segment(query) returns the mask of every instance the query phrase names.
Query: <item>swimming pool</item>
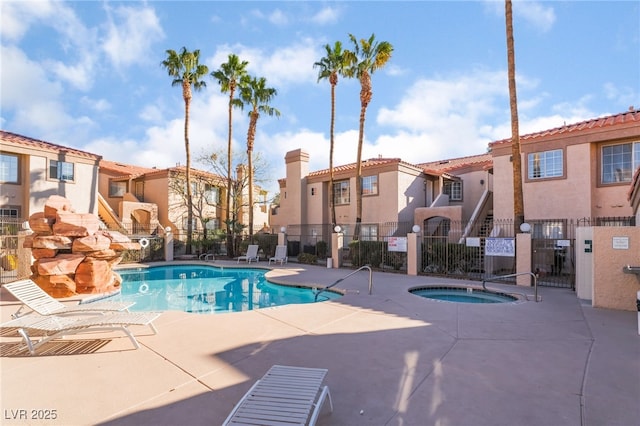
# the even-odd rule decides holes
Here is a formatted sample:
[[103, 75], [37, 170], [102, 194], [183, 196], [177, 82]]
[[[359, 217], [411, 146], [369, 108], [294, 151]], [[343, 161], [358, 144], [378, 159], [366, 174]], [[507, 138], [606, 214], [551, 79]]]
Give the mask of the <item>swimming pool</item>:
[[440, 301], [464, 303], [486, 304], [489, 303], [512, 303], [520, 300], [516, 297], [505, 293], [488, 291], [470, 287], [433, 286], [429, 287], [423, 287], [410, 289], [411, 293], [422, 297]]
[[[315, 296], [314, 289], [273, 284], [267, 281], [265, 274], [268, 270], [245, 268], [221, 268], [213, 266], [195, 265], [169, 265], [144, 268], [118, 269], [118, 273], [123, 280], [119, 297], [124, 301], [136, 302], [130, 310], [135, 311], [153, 311], [176, 310], [194, 313], [210, 314], [236, 312], [290, 304], [313, 303]], [[336, 292], [326, 291], [319, 295], [318, 302], [341, 297]]]

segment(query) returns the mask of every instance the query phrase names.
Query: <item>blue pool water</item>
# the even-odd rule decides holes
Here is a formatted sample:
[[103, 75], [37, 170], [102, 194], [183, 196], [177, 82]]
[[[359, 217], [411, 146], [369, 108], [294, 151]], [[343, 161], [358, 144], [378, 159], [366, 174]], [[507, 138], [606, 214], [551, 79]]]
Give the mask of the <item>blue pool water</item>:
[[423, 288], [410, 289], [410, 293], [423, 297], [442, 301], [464, 303], [480, 303], [484, 304], [489, 303], [505, 303], [518, 301], [518, 298], [504, 293], [493, 292], [472, 288], [450, 287], [424, 287]]
[[[223, 268], [199, 265], [171, 265], [145, 268], [121, 269], [117, 271], [123, 280], [119, 297], [124, 301], [136, 302], [131, 311], [153, 311], [176, 310], [195, 313], [203, 313], [207, 314], [237, 312], [289, 304], [313, 303], [315, 294], [312, 289], [278, 285], [270, 283], [265, 278], [266, 270], [242, 268]], [[323, 301], [340, 297], [338, 293], [327, 291], [320, 294], [318, 301]]]

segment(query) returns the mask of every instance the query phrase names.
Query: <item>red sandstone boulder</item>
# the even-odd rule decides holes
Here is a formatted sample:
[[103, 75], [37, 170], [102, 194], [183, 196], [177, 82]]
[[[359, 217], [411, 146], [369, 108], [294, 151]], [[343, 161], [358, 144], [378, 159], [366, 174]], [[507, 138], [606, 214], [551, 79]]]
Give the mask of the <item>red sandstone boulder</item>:
[[33, 241], [35, 237], [35, 234], [31, 233], [26, 235], [23, 241], [23, 248], [33, 248]]
[[47, 276], [52, 275], [63, 275], [76, 273], [76, 270], [81, 263], [85, 258], [85, 256], [80, 254], [59, 254], [53, 258], [43, 258], [38, 260], [37, 267], [38, 274]]
[[70, 297], [76, 294], [76, 284], [73, 279], [66, 275], [37, 276], [37, 275], [32, 277], [32, 280], [46, 292], [53, 297], [58, 298]]
[[28, 220], [29, 226], [33, 232], [39, 235], [52, 235], [52, 227], [54, 220], [47, 218], [43, 212], [38, 212], [31, 215]]
[[113, 288], [113, 275], [108, 262], [92, 258], [86, 258], [78, 267], [75, 274], [76, 290], [80, 293], [101, 293], [106, 292]]
[[53, 221], [56, 220], [58, 212], [74, 213], [70, 200], [58, 195], [54, 195], [49, 197], [45, 203], [43, 215], [47, 218]]
[[111, 242], [109, 248], [116, 251], [135, 250], [140, 250], [141, 248], [140, 244], [136, 242], [127, 242], [123, 243], [119, 242]]
[[102, 230], [98, 232], [98, 233], [105, 236], [111, 240], [112, 242], [125, 243], [131, 242], [130, 238], [123, 234], [117, 231], [103, 230]]
[[69, 237], [56, 235], [49, 236], [34, 236], [32, 243], [32, 248], [38, 248], [61, 249], [65, 250], [67, 249], [71, 249], [73, 240]]
[[52, 227], [55, 235], [59, 235], [73, 237], [83, 237], [95, 234], [99, 230], [100, 224], [100, 220], [96, 215], [92, 214], [58, 212], [55, 222]]
[[109, 249], [111, 243], [110, 239], [103, 235], [96, 234], [84, 237], [76, 238], [73, 242], [72, 248], [72, 252], [76, 253], [77, 252], [89, 252], [105, 250]]
[[56, 255], [58, 251], [56, 249], [42, 248], [35, 248], [37, 249], [32, 249], [31, 253], [34, 259], [39, 260], [37, 259], [48, 258], [54, 258]]
[[83, 254], [87, 257], [89, 257], [101, 260], [105, 260], [110, 261], [108, 260], [114, 259], [120, 256], [118, 253], [113, 250], [109, 249], [105, 249], [105, 250], [94, 251], [84, 252]]

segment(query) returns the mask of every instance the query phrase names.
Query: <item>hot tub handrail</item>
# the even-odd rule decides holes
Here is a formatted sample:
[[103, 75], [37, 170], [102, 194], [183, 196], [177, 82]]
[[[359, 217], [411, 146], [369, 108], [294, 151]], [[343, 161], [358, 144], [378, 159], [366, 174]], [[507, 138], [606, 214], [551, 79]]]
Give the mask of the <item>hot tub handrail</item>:
[[321, 289], [316, 290], [315, 295], [314, 301], [317, 301], [319, 294], [333, 287], [342, 281], [351, 276], [364, 269], [367, 269], [369, 272], [369, 295], [373, 294], [372, 293], [372, 271], [371, 266], [365, 265], [350, 273], [344, 277], [339, 279], [333, 283]]
[[489, 281], [514, 277], [522, 275], [532, 275], [534, 282], [534, 290], [535, 302], [538, 302], [537, 276], [537, 275], [532, 272], [522, 272], [518, 273], [504, 275], [500, 275], [487, 278], [482, 281], [482, 286], [484, 290], [488, 290], [486, 287], [486, 282]]

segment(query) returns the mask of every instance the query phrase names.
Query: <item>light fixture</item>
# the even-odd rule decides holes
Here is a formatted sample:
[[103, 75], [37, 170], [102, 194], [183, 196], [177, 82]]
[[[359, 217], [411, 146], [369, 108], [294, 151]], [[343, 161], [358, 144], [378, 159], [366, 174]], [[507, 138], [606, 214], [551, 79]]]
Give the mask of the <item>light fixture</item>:
[[280, 229], [281, 234], [282, 233], [285, 233], [286, 231], [286, 227], [282, 226]]
[[413, 225], [412, 230], [412, 232], [417, 233], [419, 233], [421, 229], [422, 228], [418, 225]]
[[480, 182], [481, 185], [484, 185], [485, 182], [484, 179], [481, 179]]
[[168, 226], [164, 229], [165, 231], [165, 232], [169, 233], [171, 232], [171, 228], [172, 227]]
[[336, 233], [340, 233], [342, 230], [342, 228], [338, 225], [337, 224], [334, 228], [334, 230]]
[[520, 226], [520, 228], [521, 232], [525, 233], [529, 233], [531, 230], [531, 226], [529, 223], [523, 222]]
[[28, 221], [24, 221], [22, 224], [22, 229], [25, 230], [29, 230], [31, 229]]

